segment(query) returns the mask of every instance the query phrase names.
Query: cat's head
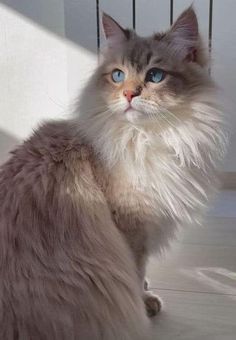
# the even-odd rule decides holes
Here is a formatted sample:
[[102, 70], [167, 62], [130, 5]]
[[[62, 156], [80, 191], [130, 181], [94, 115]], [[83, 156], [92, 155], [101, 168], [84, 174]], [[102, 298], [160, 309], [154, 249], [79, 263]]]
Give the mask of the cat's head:
[[197, 18], [192, 6], [183, 12], [167, 32], [154, 34], [148, 38], [139, 37], [134, 31], [122, 28], [116, 21], [106, 14], [103, 15], [103, 25], [107, 46], [103, 53], [98, 67], [84, 90], [80, 99], [79, 110], [80, 117], [79, 128], [81, 132], [100, 154], [113, 165], [120, 159], [125, 159], [129, 167], [130, 163], [126, 159], [145, 160], [145, 151], [149, 145], [159, 146], [164, 155], [166, 149], [174, 153], [182, 164], [189, 163], [200, 164], [206, 149], [211, 159], [210, 148], [214, 154], [225, 143], [221, 129], [221, 118], [214, 84], [209, 76], [209, 70], [205, 50], [199, 35]]
[[147, 127], [162, 130], [179, 123], [191, 114], [191, 102], [200, 94], [206, 93], [206, 88], [212, 85], [208, 74], [207, 61], [200, 37], [198, 27], [197, 18], [192, 6], [182, 13], [169, 30], [163, 33], [156, 33], [149, 37], [145, 38], [139, 36], [132, 30], [122, 28], [116, 21], [107, 14], [103, 14], [103, 26], [107, 45], [100, 59], [100, 64], [84, 92], [81, 99], [81, 115], [89, 121], [86, 129], [93, 129], [95, 135], [95, 130], [106, 126], [106, 131], [116, 126], [133, 125], [140, 127]]

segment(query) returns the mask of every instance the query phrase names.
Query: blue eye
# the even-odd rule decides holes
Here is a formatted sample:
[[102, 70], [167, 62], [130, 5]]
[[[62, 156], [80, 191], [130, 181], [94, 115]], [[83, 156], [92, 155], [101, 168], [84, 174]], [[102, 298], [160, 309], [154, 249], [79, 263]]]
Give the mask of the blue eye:
[[112, 71], [112, 79], [115, 83], [119, 83], [124, 81], [125, 77], [125, 76], [124, 72], [118, 69], [116, 69]]
[[163, 70], [156, 68], [151, 68], [147, 73], [145, 79], [146, 82], [150, 82], [157, 83], [161, 82], [165, 77], [165, 72]]

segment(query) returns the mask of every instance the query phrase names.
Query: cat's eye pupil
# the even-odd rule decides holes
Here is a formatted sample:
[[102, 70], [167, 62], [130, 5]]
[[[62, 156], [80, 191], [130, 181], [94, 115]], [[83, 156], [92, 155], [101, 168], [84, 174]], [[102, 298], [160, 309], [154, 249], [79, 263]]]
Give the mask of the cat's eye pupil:
[[156, 68], [153, 68], [149, 70], [146, 75], [145, 80], [147, 82], [159, 83], [160, 82], [164, 79], [165, 75], [164, 71], [160, 69]]
[[112, 71], [112, 79], [115, 83], [119, 83], [124, 81], [125, 75], [123, 71], [119, 69], [116, 69]]

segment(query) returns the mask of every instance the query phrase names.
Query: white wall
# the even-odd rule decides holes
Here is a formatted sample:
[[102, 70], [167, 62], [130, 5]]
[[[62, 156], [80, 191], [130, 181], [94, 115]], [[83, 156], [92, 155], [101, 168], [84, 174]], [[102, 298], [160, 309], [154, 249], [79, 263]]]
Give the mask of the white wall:
[[[0, 67], [1, 71], [0, 84], [1, 91], [0, 112], [0, 135], [1, 141], [4, 132], [4, 145], [9, 144], [6, 149], [9, 149], [14, 141], [14, 137], [18, 141], [28, 136], [32, 128], [36, 126], [39, 121], [48, 117], [56, 117], [61, 109], [67, 103], [67, 62], [65, 52], [65, 45], [62, 39], [49, 31], [44, 29], [34, 22], [21, 15], [17, 12], [6, 6], [0, 4]], [[57, 6], [51, 19], [56, 22], [57, 27], [63, 31], [64, 23], [63, 0], [57, 2]], [[3, 160], [6, 156], [4, 146], [1, 142], [0, 149], [0, 155]], [[11, 136], [7, 142], [7, 135]], [[39, 11], [39, 16], [43, 13]]]
[[[1, 72], [0, 83], [1, 92], [0, 111], [0, 162], [7, 158], [7, 152], [17, 143], [28, 136], [36, 125], [44, 119], [61, 117], [70, 114], [70, 105], [92, 71], [96, 63], [97, 41], [96, 0], [5, 0], [0, 2], [0, 68]], [[213, 23], [213, 75], [217, 80], [234, 103], [235, 99], [236, 76], [235, 71], [236, 51], [235, 47], [236, 39], [236, 23], [233, 16], [236, 11], [236, 0], [214, 0]], [[170, 0], [136, 0], [136, 29], [139, 34], [146, 35], [156, 30], [168, 28], [170, 20]], [[132, 27], [132, 0], [100, 0], [100, 9], [105, 11], [112, 15], [123, 25]], [[194, 4], [199, 16], [201, 32], [208, 40], [209, 0], [195, 0]], [[229, 155], [224, 168], [228, 171], [236, 171], [236, 134], [234, 134]], [[174, 0], [174, 19], [187, 6], [191, 4], [193, 0]], [[236, 126], [236, 116], [232, 112], [233, 124], [233, 131]]]
[[232, 110], [230, 113], [231, 137], [231, 141], [228, 156], [226, 160], [225, 169], [227, 171], [236, 171], [236, 22], [235, 18], [236, 8], [236, 0], [214, 0], [213, 32], [213, 49], [212, 53], [213, 61], [213, 65], [212, 72], [214, 77], [219, 85], [224, 91], [232, 106]]
[[[82, 33], [84, 39], [88, 39], [89, 32], [87, 20], [91, 13], [87, 12], [83, 13], [78, 12], [79, 2], [75, 0], [59, 0], [50, 1], [44, 0], [12, 0], [0, 5], [0, 70], [1, 74], [0, 81], [1, 94], [0, 107], [0, 162], [4, 161], [8, 155], [8, 151], [31, 133], [32, 129], [36, 127], [41, 120], [66, 116], [70, 111], [70, 104], [78, 93], [79, 86], [87, 76], [89, 70], [96, 60], [96, 34], [95, 17], [89, 20], [93, 23], [94, 31], [90, 32], [90, 40], [88, 46], [94, 53], [90, 52], [85, 48], [73, 41], [74, 25]], [[76, 8], [78, 17], [76, 18]], [[64, 24], [67, 19], [67, 25]]]

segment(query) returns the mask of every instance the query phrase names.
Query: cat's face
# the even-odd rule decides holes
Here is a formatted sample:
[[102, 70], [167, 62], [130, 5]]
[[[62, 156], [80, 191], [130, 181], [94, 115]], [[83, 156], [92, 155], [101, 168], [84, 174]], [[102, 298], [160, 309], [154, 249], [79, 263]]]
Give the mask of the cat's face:
[[191, 8], [182, 14], [173, 26], [171, 30], [164, 34], [155, 34], [151, 37], [147, 38], [138, 37], [135, 33], [122, 28], [110, 17], [106, 15], [103, 16], [103, 24], [108, 46], [104, 55], [104, 59], [99, 69], [98, 73], [97, 90], [104, 104], [117, 120], [125, 120], [143, 123], [147, 122], [163, 124], [167, 122], [172, 123], [181, 117], [177, 117], [182, 115], [181, 106], [188, 101], [188, 96], [196, 89], [204, 83], [206, 79], [201, 70], [204, 62], [199, 40], [197, 20], [194, 12]]
[[107, 56], [102, 67], [102, 71], [99, 83], [99, 88], [104, 100], [111, 111], [122, 119], [127, 119], [132, 121], [143, 120], [153, 118], [158, 114], [164, 114], [164, 111], [182, 100], [182, 95], [187, 83], [181, 70], [177, 70], [180, 66], [175, 65], [165, 57], [165, 51], [162, 52], [157, 40], [151, 39], [148, 40], [136, 37], [125, 43], [119, 51], [115, 50]]

